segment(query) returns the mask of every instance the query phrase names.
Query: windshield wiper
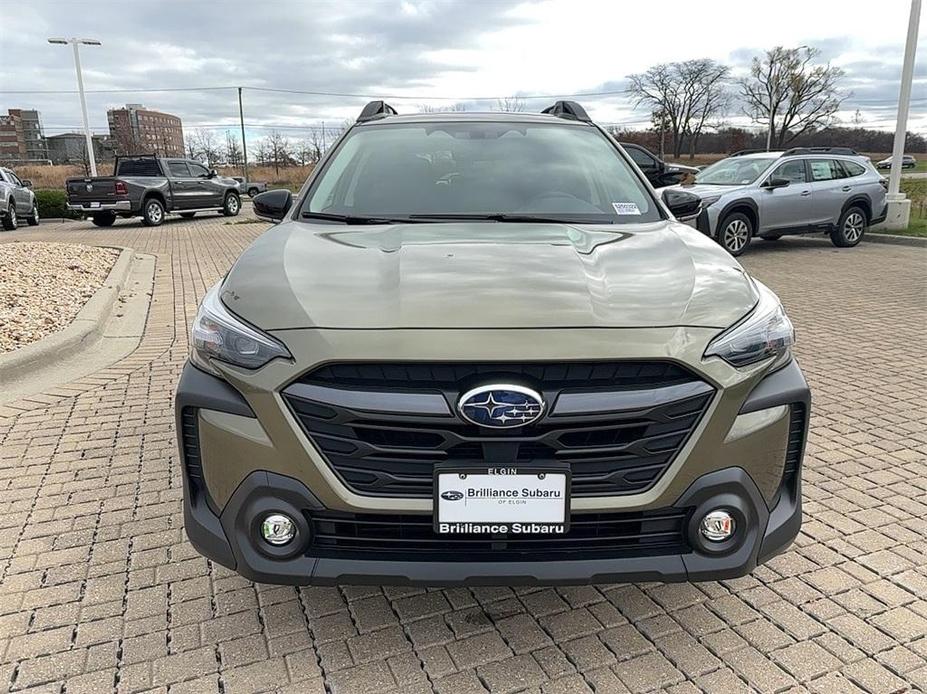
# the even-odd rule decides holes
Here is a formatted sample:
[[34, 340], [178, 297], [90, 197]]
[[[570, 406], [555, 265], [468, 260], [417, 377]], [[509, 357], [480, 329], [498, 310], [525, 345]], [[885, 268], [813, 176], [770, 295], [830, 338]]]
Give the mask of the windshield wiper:
[[415, 221], [407, 218], [372, 217], [352, 215], [344, 215], [329, 213], [303, 211], [300, 218], [311, 219], [317, 219], [341, 222], [350, 225], [374, 225], [387, 224], [408, 223]]
[[410, 219], [415, 220], [462, 221], [490, 221], [524, 223], [556, 223], [563, 224], [586, 223], [612, 223], [612, 220], [602, 221], [585, 221], [559, 218], [547, 216], [509, 213], [475, 214], [416, 214], [410, 215]]

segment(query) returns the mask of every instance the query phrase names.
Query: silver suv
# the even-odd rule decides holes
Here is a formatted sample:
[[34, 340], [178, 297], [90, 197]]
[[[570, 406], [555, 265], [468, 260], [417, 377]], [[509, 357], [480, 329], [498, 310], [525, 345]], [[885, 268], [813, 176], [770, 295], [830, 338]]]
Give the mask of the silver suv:
[[0, 166], [0, 226], [4, 230], [15, 230], [18, 226], [20, 219], [25, 219], [29, 225], [39, 225], [39, 213], [35, 195], [31, 189], [32, 183], [28, 180], [20, 180], [12, 170]]
[[731, 255], [738, 256], [745, 251], [754, 235], [766, 240], [775, 240], [786, 234], [826, 232], [837, 247], [852, 247], [859, 243], [869, 225], [883, 221], [886, 216], [886, 183], [868, 159], [847, 148], [796, 148], [783, 152], [740, 152], [707, 167], [698, 174], [694, 184], [676, 187], [697, 194], [702, 200], [703, 208], [696, 221], [696, 228], [717, 240]]

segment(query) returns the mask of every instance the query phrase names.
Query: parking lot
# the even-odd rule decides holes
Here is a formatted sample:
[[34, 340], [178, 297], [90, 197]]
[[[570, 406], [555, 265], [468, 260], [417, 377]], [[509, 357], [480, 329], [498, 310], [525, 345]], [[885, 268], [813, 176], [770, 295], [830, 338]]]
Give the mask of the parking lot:
[[591, 692], [891, 692], [927, 690], [927, 249], [869, 243], [840, 251], [824, 238], [794, 238], [775, 243], [755, 242], [741, 261], [781, 296], [797, 329], [799, 359], [813, 389], [814, 405], [804, 472], [805, 526], [795, 546], [745, 578], [720, 583], [611, 585], [561, 588], [422, 589], [402, 587], [297, 588], [255, 585], [199, 557], [183, 536], [180, 475], [175, 446], [171, 395], [187, 352], [187, 330], [200, 298], [266, 225], [243, 215], [232, 220], [210, 213], [192, 220], [170, 220], [157, 229], [122, 220], [108, 230], [83, 222], [53, 223], [0, 235], [0, 241], [47, 240], [130, 247], [157, 258], [153, 296], [143, 340], [134, 353], [103, 371], [0, 408], [0, 664], [0, 689], [68, 692], [138, 691], [231, 693], [272, 690], [343, 693]]

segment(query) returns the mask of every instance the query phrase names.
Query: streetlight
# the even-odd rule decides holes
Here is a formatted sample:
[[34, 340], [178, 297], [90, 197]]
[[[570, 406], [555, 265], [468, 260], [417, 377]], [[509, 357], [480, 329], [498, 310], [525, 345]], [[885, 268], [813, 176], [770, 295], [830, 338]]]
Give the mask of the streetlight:
[[896, 125], [894, 138], [887, 199], [888, 207], [884, 229], [906, 229], [910, 222], [910, 209], [911, 203], [900, 190], [902, 159], [905, 145], [907, 122], [911, 99], [915, 60], [915, 56], [921, 7], [921, 0], [912, 0], [902, 70]]
[[79, 54], [79, 44], [98, 46], [102, 45], [99, 40], [82, 38], [48, 38], [48, 43], [53, 44], [64, 45], [71, 44], [73, 48], [76, 72], [82, 112], [83, 126], [90, 166], [91, 176], [96, 177], [97, 173], [94, 154], [92, 138], [88, 122], [87, 108], [83, 85]]

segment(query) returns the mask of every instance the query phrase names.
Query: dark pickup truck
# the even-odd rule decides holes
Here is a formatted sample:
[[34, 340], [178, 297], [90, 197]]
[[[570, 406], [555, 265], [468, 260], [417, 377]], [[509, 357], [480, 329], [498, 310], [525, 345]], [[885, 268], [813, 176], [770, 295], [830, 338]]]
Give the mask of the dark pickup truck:
[[686, 176], [695, 176], [698, 172], [698, 168], [663, 161], [643, 146], [632, 143], [620, 142], [621, 146], [638, 166], [654, 188], [660, 188], [681, 183]]
[[103, 227], [111, 226], [117, 218], [141, 217], [146, 226], [156, 226], [162, 223], [166, 215], [176, 213], [183, 217], [192, 217], [196, 212], [217, 210], [228, 217], [239, 214], [241, 203], [237, 184], [233, 179], [224, 177], [196, 162], [185, 159], [142, 155], [117, 157], [113, 177], [69, 178], [66, 183], [69, 209], [81, 212], [90, 217], [94, 224]]

